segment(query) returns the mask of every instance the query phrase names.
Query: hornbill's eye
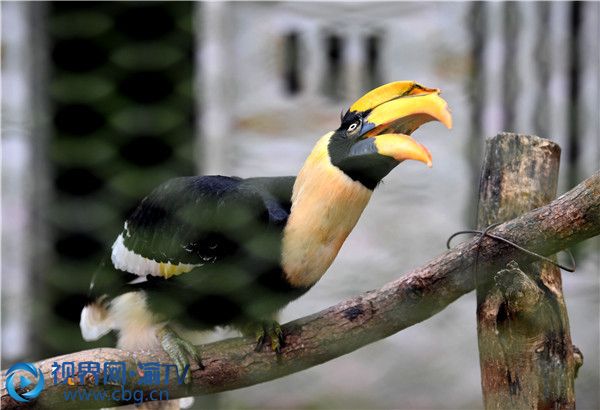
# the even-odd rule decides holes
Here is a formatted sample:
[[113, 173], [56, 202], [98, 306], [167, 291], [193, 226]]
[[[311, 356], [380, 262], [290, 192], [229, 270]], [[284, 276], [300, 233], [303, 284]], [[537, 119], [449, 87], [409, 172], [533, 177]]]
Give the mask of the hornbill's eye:
[[349, 136], [354, 136], [359, 133], [361, 124], [361, 120], [359, 119], [352, 123], [348, 126], [346, 134]]

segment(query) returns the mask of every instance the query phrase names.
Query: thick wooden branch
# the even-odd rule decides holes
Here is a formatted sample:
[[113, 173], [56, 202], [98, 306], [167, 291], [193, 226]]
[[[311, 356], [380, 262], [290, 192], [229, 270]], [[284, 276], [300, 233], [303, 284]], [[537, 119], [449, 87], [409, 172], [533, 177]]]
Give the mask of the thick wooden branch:
[[[193, 368], [193, 381], [190, 386], [172, 385], [168, 387], [170, 399], [218, 392], [252, 385], [281, 377], [323, 363], [393, 334], [432, 316], [458, 298], [474, 289], [473, 271], [475, 260], [479, 264], [478, 269], [485, 271], [497, 270], [513, 260], [523, 267], [533, 261], [532, 257], [490, 238], [484, 238], [479, 249], [477, 239], [469, 240], [378, 290], [366, 292], [313, 315], [296, 320], [283, 326], [286, 344], [280, 355], [267, 351], [254, 352], [255, 342], [250, 338], [234, 338], [200, 347], [206, 369]], [[540, 254], [550, 255], [600, 233], [600, 171], [551, 203], [498, 226], [492, 232]], [[79, 352], [36, 362], [45, 374], [46, 387], [35, 403], [39, 406], [56, 408], [109, 407], [111, 402], [66, 402], [63, 395], [65, 390], [75, 390], [78, 386], [52, 385], [51, 363], [69, 361], [126, 361], [132, 370], [137, 363], [156, 361], [170, 363], [164, 352], [127, 352], [110, 348], [103, 348]], [[6, 392], [3, 371], [1, 404], [3, 409], [17, 408], [24, 405], [14, 401]], [[115, 386], [103, 386], [108, 390]]]

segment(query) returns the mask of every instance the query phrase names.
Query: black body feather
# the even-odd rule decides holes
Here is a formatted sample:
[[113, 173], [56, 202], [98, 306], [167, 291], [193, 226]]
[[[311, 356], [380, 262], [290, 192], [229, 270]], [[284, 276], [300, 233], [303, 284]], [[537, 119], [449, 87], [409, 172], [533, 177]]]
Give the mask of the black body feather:
[[151, 311], [161, 319], [179, 321], [186, 326], [207, 327], [265, 319], [309, 289], [294, 288], [285, 279], [281, 266], [281, 245], [283, 230], [290, 213], [292, 189], [296, 177], [256, 178], [247, 179], [219, 176], [203, 176], [179, 178], [170, 180], [158, 187], [140, 203], [127, 221], [123, 235], [125, 247], [139, 255], [157, 262], [176, 264], [202, 264], [189, 272], [168, 278], [147, 275], [147, 281], [131, 284], [125, 282], [139, 277], [119, 271], [118, 287], [113, 282], [108, 296], [135, 290], [145, 290]]

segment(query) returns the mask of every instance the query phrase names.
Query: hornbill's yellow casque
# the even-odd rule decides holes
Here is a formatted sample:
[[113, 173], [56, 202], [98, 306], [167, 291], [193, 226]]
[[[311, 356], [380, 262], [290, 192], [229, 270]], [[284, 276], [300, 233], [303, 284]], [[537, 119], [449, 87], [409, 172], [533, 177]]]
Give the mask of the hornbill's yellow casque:
[[450, 128], [452, 120], [445, 101], [439, 96], [439, 90], [424, 87], [414, 82], [404, 81], [387, 84], [368, 93], [354, 103], [342, 118], [339, 129], [326, 134], [319, 140], [296, 177], [248, 178], [217, 176], [200, 176], [172, 179], [159, 186], [143, 200], [125, 223], [112, 248], [112, 261], [115, 268], [110, 275], [100, 275], [92, 285], [96, 297], [82, 310], [80, 326], [85, 340], [95, 340], [112, 330], [118, 331], [118, 346], [127, 350], [145, 349], [162, 346], [178, 366], [183, 366], [190, 358], [200, 361], [194, 346], [176, 335], [166, 324], [171, 321], [193, 328], [211, 328], [218, 325], [231, 325], [239, 329], [257, 331], [258, 347], [269, 340], [274, 351], [278, 349], [284, 338], [273, 316], [284, 306], [310, 289], [329, 267], [363, 211], [378, 183], [403, 160], [417, 160], [431, 166], [431, 156], [427, 149], [408, 135], [425, 122], [437, 120]]

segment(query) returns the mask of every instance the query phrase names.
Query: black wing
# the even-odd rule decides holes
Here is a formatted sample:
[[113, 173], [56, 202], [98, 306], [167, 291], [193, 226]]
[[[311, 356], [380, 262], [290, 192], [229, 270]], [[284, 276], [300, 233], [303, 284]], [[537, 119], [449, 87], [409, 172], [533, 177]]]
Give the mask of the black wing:
[[[237, 254], [249, 242], [263, 231], [283, 227], [289, 215], [291, 195], [294, 177], [240, 179], [235, 177], [212, 176], [173, 178], [161, 185], [143, 200], [127, 221], [123, 232], [113, 247], [113, 262], [116, 267], [138, 275], [143, 274], [144, 264], [162, 264], [195, 266], [218, 261]], [[124, 249], [119, 248], [119, 240], [124, 245]]]

